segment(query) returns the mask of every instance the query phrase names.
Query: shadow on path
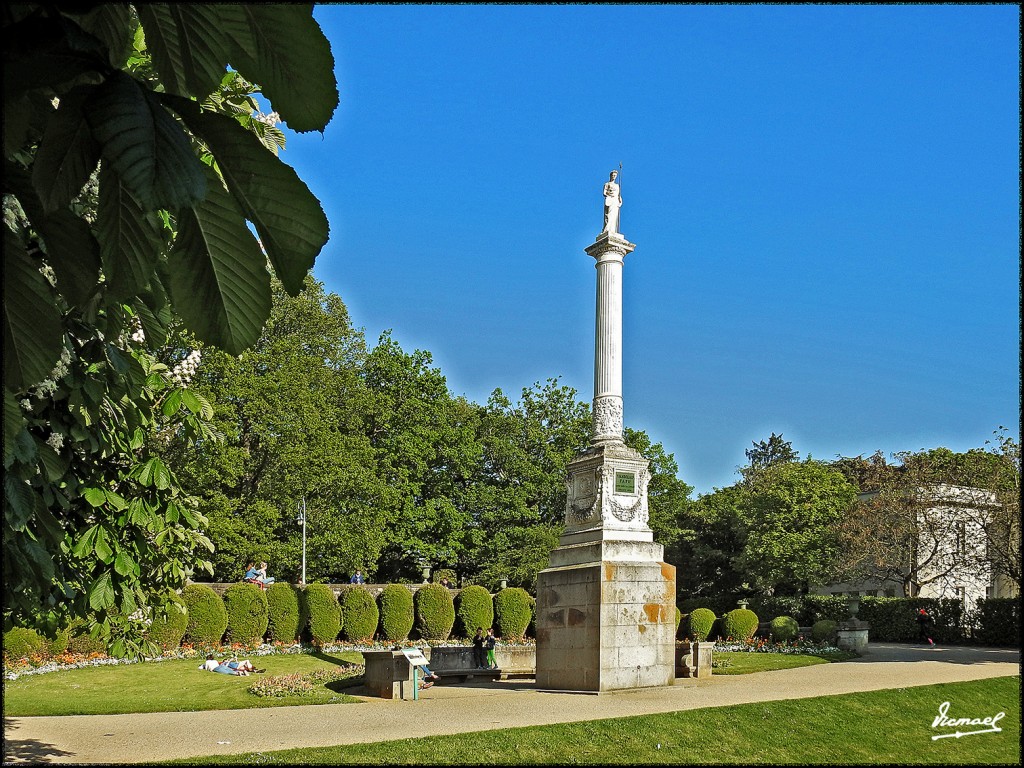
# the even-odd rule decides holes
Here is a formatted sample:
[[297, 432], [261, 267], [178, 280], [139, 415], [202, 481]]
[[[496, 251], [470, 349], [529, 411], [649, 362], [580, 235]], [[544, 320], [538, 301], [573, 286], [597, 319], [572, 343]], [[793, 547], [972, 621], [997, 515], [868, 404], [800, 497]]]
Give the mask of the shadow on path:
[[3, 760], [4, 764], [23, 762], [33, 764], [48, 762], [48, 758], [61, 757], [73, 757], [75, 753], [62, 750], [51, 744], [33, 739], [18, 739], [9, 737], [9, 732], [17, 730], [18, 727], [12, 719], [4, 717], [4, 731]]
[[931, 646], [920, 644], [871, 642], [863, 655], [851, 662], [918, 662], [927, 661], [970, 665], [992, 663], [1005, 663], [1020, 664], [1020, 648], [946, 645]]

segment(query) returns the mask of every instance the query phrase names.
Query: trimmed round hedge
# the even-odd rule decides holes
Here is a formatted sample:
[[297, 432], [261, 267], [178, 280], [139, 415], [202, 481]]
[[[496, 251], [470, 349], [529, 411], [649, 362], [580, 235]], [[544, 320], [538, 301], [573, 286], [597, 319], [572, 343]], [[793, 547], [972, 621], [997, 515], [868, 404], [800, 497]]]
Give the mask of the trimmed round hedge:
[[224, 601], [212, 588], [205, 584], [194, 583], [186, 585], [181, 596], [186, 606], [188, 620], [183, 641], [203, 645], [220, 645], [227, 627], [228, 619]]
[[447, 588], [439, 584], [427, 584], [418, 589], [414, 597], [415, 621], [415, 629], [420, 639], [429, 640], [446, 640], [450, 636], [455, 620], [455, 614], [453, 598]]
[[494, 597], [495, 622], [498, 636], [508, 641], [515, 640], [522, 640], [530, 623], [533, 609], [533, 599], [523, 588], [511, 587], [499, 591]]
[[367, 642], [372, 641], [379, 622], [379, 611], [374, 597], [365, 587], [355, 585], [342, 588], [339, 600], [341, 606], [343, 630], [346, 639], [355, 642]]
[[678, 633], [681, 622], [682, 614], [680, 610], [676, 605], [675, 612], [675, 631], [677, 635]]
[[323, 646], [333, 642], [337, 639], [342, 627], [342, 620], [341, 607], [331, 587], [325, 584], [315, 583], [307, 586], [304, 591], [305, 600], [308, 618], [308, 624], [313, 644], [319, 646]]
[[715, 614], [711, 609], [705, 608], [696, 608], [687, 616], [687, 636], [691, 639], [699, 641], [707, 640], [712, 631], [715, 622], [717, 618]]
[[88, 631], [86, 619], [76, 617], [68, 626], [69, 641], [66, 649], [72, 653], [86, 655], [94, 653], [107, 654], [107, 646], [104, 640], [91, 637]]
[[3, 654], [13, 661], [28, 657], [30, 654], [42, 652], [46, 645], [46, 640], [35, 629], [20, 627], [13, 627], [7, 632], [3, 634]]
[[268, 601], [263, 589], [254, 584], [243, 582], [239, 582], [227, 588], [223, 597], [228, 619], [226, 639], [232, 642], [248, 643], [261, 641], [268, 628]]
[[175, 592], [171, 592], [166, 595], [167, 603], [165, 607], [154, 610], [151, 624], [147, 633], [148, 639], [164, 650], [172, 650], [179, 647], [187, 629], [189, 619], [185, 602]]
[[301, 590], [293, 584], [282, 582], [275, 582], [267, 587], [265, 592], [268, 606], [268, 626], [267, 630], [268, 638], [273, 641], [294, 642], [298, 637], [306, 622], [305, 603], [302, 599]]
[[752, 610], [737, 608], [726, 613], [722, 621], [722, 631], [726, 638], [742, 641], [751, 639], [757, 630], [759, 622], [758, 617]]
[[469, 638], [473, 637], [477, 628], [489, 629], [494, 621], [494, 609], [492, 597], [488, 590], [482, 586], [474, 585], [466, 587], [459, 592], [455, 599], [456, 626], [460, 636]]
[[379, 628], [380, 634], [390, 642], [397, 642], [406, 640], [413, 627], [415, 620], [412, 591], [400, 584], [387, 584], [378, 596]]
[[812, 639], [818, 642], [824, 642], [832, 640], [836, 638], [838, 625], [836, 621], [829, 619], [823, 619], [814, 623], [811, 629]]
[[770, 622], [770, 630], [771, 636], [774, 640], [786, 642], [795, 639], [799, 631], [799, 626], [796, 620], [790, 616], [778, 616]]

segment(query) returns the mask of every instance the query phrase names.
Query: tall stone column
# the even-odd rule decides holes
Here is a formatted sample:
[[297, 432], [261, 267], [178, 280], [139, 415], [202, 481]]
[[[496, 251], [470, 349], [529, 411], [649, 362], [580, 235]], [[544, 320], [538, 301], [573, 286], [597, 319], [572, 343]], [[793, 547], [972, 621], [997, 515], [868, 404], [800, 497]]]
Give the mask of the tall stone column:
[[625, 256], [633, 251], [636, 246], [617, 233], [604, 232], [586, 251], [596, 262], [597, 277], [593, 419], [592, 443], [621, 442], [623, 434], [622, 359], [622, 281]]
[[[537, 686], [543, 689], [597, 692], [673, 684], [675, 677], [675, 567], [663, 562], [663, 546], [655, 543], [648, 522], [649, 461], [623, 442], [622, 337], [622, 282], [625, 257], [636, 247], [617, 231], [618, 209], [606, 206], [606, 228], [585, 251], [596, 260], [597, 286], [592, 444], [567, 465], [567, 500], [564, 531], [546, 569], [538, 575], [537, 630]], [[613, 193], [620, 203], [614, 172], [605, 188], [606, 202]]]

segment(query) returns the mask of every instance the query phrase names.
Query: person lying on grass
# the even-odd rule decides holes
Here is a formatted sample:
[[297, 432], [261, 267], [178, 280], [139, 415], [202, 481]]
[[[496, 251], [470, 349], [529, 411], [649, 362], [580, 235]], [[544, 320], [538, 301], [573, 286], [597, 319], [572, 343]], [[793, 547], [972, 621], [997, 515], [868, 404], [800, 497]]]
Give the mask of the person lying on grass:
[[256, 669], [249, 660], [238, 661], [236, 658], [225, 662], [218, 662], [213, 654], [208, 654], [206, 660], [199, 668], [200, 670], [211, 671], [225, 674], [241, 676], [247, 676], [252, 673], [264, 673], [266, 669]]

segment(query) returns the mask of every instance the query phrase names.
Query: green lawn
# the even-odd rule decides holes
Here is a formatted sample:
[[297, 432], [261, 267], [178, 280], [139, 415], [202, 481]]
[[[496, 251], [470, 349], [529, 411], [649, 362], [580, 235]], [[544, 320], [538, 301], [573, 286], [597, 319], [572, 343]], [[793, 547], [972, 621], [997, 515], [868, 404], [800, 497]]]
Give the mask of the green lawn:
[[343, 662], [362, 664], [362, 655], [357, 652], [343, 652], [329, 655], [285, 654], [251, 658], [255, 666], [268, 669], [265, 674], [242, 677], [199, 671], [200, 660], [177, 660], [149, 663], [90, 667], [25, 676], [4, 683], [4, 716], [110, 714], [235, 709], [292, 705], [355, 702], [360, 700], [321, 683], [310, 695], [279, 698], [261, 698], [248, 692], [249, 685], [267, 676], [336, 668]]
[[[622, 765], [753, 764], [844, 764], [1019, 765], [1021, 727], [1020, 676], [977, 681], [705, 709], [674, 713], [325, 748], [300, 749], [242, 755], [206, 757], [169, 764], [203, 764], [514, 765], [609, 764]], [[1003, 711], [1002, 732], [933, 740], [937, 733], [955, 731], [931, 728], [941, 703], [949, 700], [957, 716], [982, 718]]]
[[793, 668], [812, 665], [829, 663], [828, 659], [817, 656], [794, 654], [739, 652], [714, 652], [713, 657], [715, 664], [725, 664], [725, 666], [717, 666], [713, 668], [713, 675], [730, 675], [747, 674], [757, 672]]
[[[322, 684], [310, 695], [271, 699], [258, 697], [248, 692], [248, 686], [263, 676], [235, 677], [198, 671], [199, 659], [139, 664], [90, 667], [22, 677], [4, 684], [4, 711], [7, 716], [117, 714], [136, 712], [197, 711], [309, 704], [355, 702], [359, 700]], [[715, 654], [715, 660], [728, 660], [729, 667], [714, 669], [714, 674], [741, 674], [825, 663], [825, 659], [816, 656], [763, 653], [724, 652]], [[331, 655], [284, 654], [253, 658], [254, 664], [268, 669], [266, 676], [329, 669], [342, 662], [363, 663], [359, 652], [342, 652]]]

